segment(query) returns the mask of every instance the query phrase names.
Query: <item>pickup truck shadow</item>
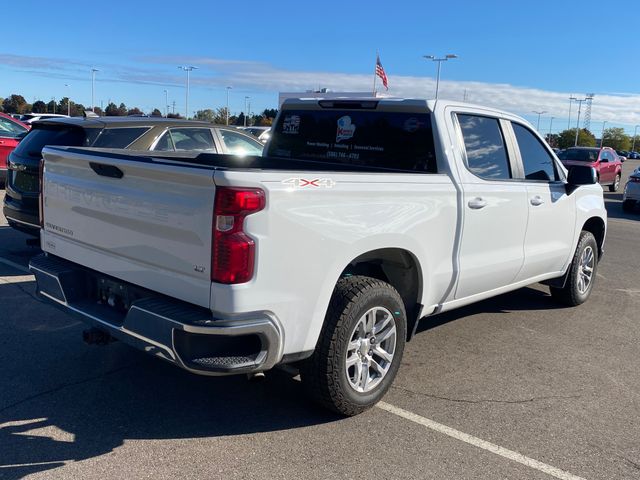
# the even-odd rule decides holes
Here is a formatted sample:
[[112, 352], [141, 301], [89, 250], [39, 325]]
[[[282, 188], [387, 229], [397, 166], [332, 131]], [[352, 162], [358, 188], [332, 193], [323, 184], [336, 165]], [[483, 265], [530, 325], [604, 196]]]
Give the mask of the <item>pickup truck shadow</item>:
[[608, 217], [611, 218], [624, 219], [636, 221], [640, 220], [640, 206], [636, 205], [633, 212], [625, 212], [622, 208], [622, 194], [605, 193], [604, 198]]
[[[30, 258], [41, 253], [40, 247], [34, 244], [37, 239], [14, 229], [6, 225], [0, 225], [0, 257], [22, 266], [26, 268]], [[0, 275], [5, 276], [17, 274], [13, 271], [0, 272]]]
[[548, 293], [529, 287], [525, 287], [512, 292], [507, 293], [476, 303], [434, 316], [421, 319], [417, 328], [417, 333], [429, 330], [461, 318], [472, 315], [482, 313], [503, 313], [516, 311], [543, 310], [552, 310], [568, 308], [555, 302]]
[[[270, 372], [262, 382], [248, 382], [244, 376], [212, 378], [193, 375], [117, 342], [105, 347], [86, 346], [81, 339], [82, 325], [71, 318], [29, 297], [33, 294], [34, 282], [0, 284], [0, 297], [5, 314], [0, 314], [0, 373], [2, 380], [0, 395], [0, 479], [17, 479], [36, 472], [49, 470], [70, 461], [78, 461], [108, 454], [127, 440], [212, 438], [291, 429], [336, 421], [340, 418], [313, 405], [304, 396], [300, 382], [292, 381], [290, 375], [280, 371]], [[223, 448], [211, 449], [211, 461], [225, 453]]]

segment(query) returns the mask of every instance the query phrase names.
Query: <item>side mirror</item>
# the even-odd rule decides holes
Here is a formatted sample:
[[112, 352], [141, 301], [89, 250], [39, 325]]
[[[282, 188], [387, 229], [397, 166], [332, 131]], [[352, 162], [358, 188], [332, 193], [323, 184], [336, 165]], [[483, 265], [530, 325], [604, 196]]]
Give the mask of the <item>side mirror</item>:
[[591, 185], [597, 183], [597, 175], [596, 171], [593, 167], [583, 166], [573, 166], [569, 168], [566, 187], [567, 194], [569, 195], [581, 185]]

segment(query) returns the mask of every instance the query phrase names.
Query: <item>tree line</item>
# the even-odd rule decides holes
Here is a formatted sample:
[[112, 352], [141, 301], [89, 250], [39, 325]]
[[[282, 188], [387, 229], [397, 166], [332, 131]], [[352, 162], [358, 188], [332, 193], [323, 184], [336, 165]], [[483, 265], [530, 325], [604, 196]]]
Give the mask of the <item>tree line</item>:
[[[604, 130], [601, 144], [619, 151], [629, 151], [632, 147], [636, 148], [640, 148], [640, 135], [636, 135], [634, 143], [633, 135], [627, 135], [622, 128], [616, 127], [612, 127]], [[576, 128], [571, 128], [555, 134], [547, 134], [545, 137], [550, 146], [563, 149], [575, 146], [576, 132]], [[583, 127], [578, 133], [578, 139], [577, 146], [588, 147], [599, 147], [600, 145], [593, 133]]]
[[[36, 100], [31, 104], [20, 94], [12, 94], [8, 97], [0, 99], [0, 112], [11, 114], [42, 113], [69, 114], [73, 116], [82, 116], [84, 112], [91, 109], [80, 103], [74, 102], [67, 97], [63, 97], [57, 102], [53, 99], [48, 102]], [[270, 126], [277, 114], [277, 109], [265, 109], [260, 113], [247, 115], [243, 112], [237, 115], [228, 115], [229, 124], [239, 126], [245, 125], [245, 115], [247, 126]], [[145, 112], [137, 107], [128, 107], [123, 103], [117, 104], [111, 101], [103, 111], [100, 107], [96, 107], [92, 110], [99, 116], [123, 116], [138, 115], [163, 116], [162, 111], [156, 107], [149, 112]], [[207, 109], [196, 111], [193, 119], [211, 122], [218, 124], [227, 124], [227, 110], [225, 106], [215, 109]], [[184, 117], [177, 113], [168, 113], [167, 118], [183, 119]]]

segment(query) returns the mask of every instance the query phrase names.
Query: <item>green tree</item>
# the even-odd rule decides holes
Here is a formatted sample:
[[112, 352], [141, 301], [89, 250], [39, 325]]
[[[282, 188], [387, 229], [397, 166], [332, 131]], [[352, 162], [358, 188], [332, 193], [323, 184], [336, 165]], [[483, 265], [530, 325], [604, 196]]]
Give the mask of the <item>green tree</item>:
[[47, 105], [42, 100], [38, 100], [33, 103], [32, 108], [32, 112], [35, 113], [46, 113]]
[[205, 109], [203, 110], [198, 110], [195, 115], [194, 118], [196, 120], [211, 122], [213, 122], [214, 116], [215, 114], [213, 110], [209, 109]]
[[156, 117], [161, 117], [163, 116], [161, 111], [157, 108], [154, 108], [152, 112], [151, 111], [151, 116]]
[[127, 109], [125, 104], [121, 103], [119, 107], [114, 103], [110, 102], [106, 108], [105, 111], [106, 116], [126, 116], [127, 114]]
[[[241, 112], [236, 118], [234, 124], [234, 125], [239, 126], [243, 126], [244, 124], [245, 116], [244, 112]], [[249, 125], [248, 122], [247, 125]]]
[[603, 146], [607, 146], [611, 147], [615, 150], [628, 150], [631, 146], [631, 136], [626, 135], [623, 128], [612, 127], [604, 130], [603, 135]]
[[221, 107], [217, 109], [214, 116], [213, 121], [216, 124], [222, 125], [226, 124], [227, 120], [227, 115], [228, 111], [226, 107]]
[[138, 107], [134, 107], [126, 111], [127, 116], [128, 115], [142, 115], [144, 114]]
[[[565, 130], [559, 133], [557, 143], [557, 147], [562, 149], [571, 147], [575, 145], [576, 128]], [[582, 146], [591, 147], [596, 146], [596, 140], [594, 135], [588, 130], [583, 128], [584, 129], [580, 129], [578, 139], [578, 146]]]
[[183, 117], [178, 113], [169, 113], [167, 116], [167, 118], [178, 119], [183, 119]]
[[47, 106], [46, 113], [50, 113], [57, 114], [62, 113], [57, 109], [57, 105], [56, 103], [53, 99], [47, 103], [46, 108]]
[[9, 97], [4, 99], [2, 106], [4, 113], [16, 113], [21, 114], [30, 112], [31, 105], [27, 103], [23, 96], [17, 94], [13, 94]]
[[4, 112], [3, 106], [4, 98], [0, 97], [0, 112]]

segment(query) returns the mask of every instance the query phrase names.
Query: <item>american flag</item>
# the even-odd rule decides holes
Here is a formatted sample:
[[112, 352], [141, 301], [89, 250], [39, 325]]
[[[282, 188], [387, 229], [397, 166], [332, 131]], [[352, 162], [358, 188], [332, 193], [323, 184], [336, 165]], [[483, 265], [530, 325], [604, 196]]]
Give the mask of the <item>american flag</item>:
[[388, 82], [386, 74], [380, 60], [379, 56], [377, 56], [376, 67], [375, 71], [377, 76], [382, 80], [383, 85], [387, 91], [388, 89]]

